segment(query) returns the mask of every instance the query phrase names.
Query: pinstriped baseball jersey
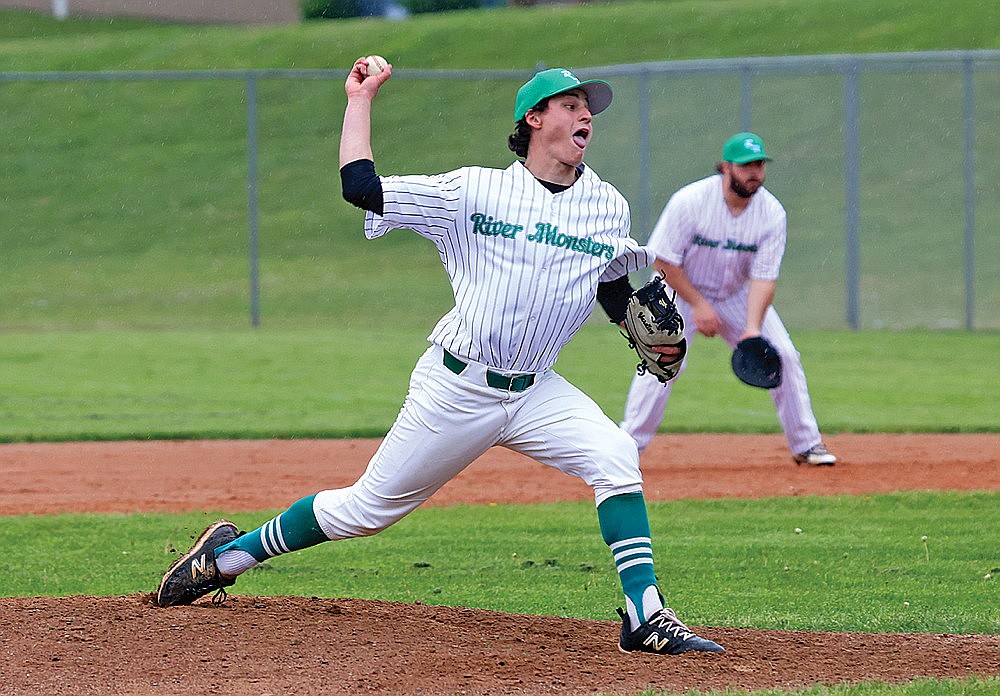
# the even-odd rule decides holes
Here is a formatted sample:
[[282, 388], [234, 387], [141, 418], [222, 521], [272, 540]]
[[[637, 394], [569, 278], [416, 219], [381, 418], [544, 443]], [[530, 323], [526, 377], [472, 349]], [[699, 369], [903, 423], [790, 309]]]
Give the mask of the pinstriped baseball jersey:
[[736, 217], [731, 213], [724, 199], [721, 175], [714, 175], [687, 185], [676, 192], [667, 203], [647, 243], [658, 256], [669, 263], [683, 267], [688, 277], [699, 292], [709, 300], [724, 300], [743, 288], [749, 279], [777, 280], [786, 240], [786, 212], [777, 198], [763, 187], [759, 188], [743, 212]]
[[629, 236], [630, 213], [623, 195], [582, 164], [580, 178], [564, 192], [552, 194], [518, 161], [503, 170], [471, 166], [435, 176], [381, 176], [384, 205], [382, 217], [368, 211], [365, 222], [366, 237], [375, 238], [395, 228], [408, 228], [435, 243], [453, 288], [455, 306], [438, 323], [428, 338], [451, 353], [507, 372], [541, 372], [553, 366], [557, 357], [594, 308], [598, 281], [609, 281], [651, 265], [654, 255]]

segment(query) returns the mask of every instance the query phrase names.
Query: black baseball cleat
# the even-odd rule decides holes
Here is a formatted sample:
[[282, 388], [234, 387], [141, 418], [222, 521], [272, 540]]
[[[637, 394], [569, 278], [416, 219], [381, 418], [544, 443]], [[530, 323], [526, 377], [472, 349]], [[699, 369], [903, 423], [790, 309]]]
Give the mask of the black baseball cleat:
[[725, 652], [724, 648], [714, 642], [700, 637], [679, 621], [671, 608], [665, 608], [657, 612], [648, 620], [635, 629], [630, 631], [630, 620], [627, 614], [619, 607], [618, 612], [623, 622], [618, 649], [626, 653], [636, 651], [658, 654], [668, 654], [675, 655], [690, 651], [707, 652]]
[[226, 593], [224, 588], [235, 584], [235, 578], [226, 578], [219, 572], [215, 562], [214, 549], [237, 538], [240, 534], [236, 526], [229, 521], [221, 520], [209, 526], [201, 535], [189, 551], [175, 562], [162, 578], [157, 591], [156, 604], [161, 607], [189, 604], [214, 590], [218, 591], [212, 603], [220, 603], [225, 600]]

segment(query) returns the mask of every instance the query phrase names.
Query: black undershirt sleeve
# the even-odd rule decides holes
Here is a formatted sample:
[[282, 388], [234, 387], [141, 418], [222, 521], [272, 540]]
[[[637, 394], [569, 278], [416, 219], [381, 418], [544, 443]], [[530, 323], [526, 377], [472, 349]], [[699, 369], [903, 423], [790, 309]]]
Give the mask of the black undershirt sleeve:
[[627, 306], [633, 289], [626, 274], [620, 278], [611, 281], [598, 283], [597, 299], [613, 324], [620, 324], [625, 318]]
[[346, 164], [340, 169], [342, 184], [342, 190], [344, 199], [353, 205], [381, 216], [384, 211], [383, 193], [379, 177], [376, 173], [373, 161], [366, 159], [360, 159]]

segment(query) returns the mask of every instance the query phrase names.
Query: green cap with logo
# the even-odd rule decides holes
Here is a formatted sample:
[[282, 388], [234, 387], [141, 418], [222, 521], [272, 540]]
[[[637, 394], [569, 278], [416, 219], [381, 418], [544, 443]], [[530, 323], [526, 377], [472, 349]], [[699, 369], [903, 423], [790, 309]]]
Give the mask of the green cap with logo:
[[739, 164], [745, 164], [756, 161], [768, 161], [772, 159], [765, 152], [764, 144], [760, 136], [750, 132], [742, 132], [734, 135], [723, 144], [722, 157], [723, 161]]
[[595, 115], [606, 109], [611, 103], [613, 94], [610, 85], [602, 80], [591, 80], [581, 81], [569, 70], [561, 68], [554, 68], [539, 72], [518, 90], [515, 104], [514, 115], [515, 122], [521, 120], [527, 112], [544, 99], [575, 89], [581, 89], [587, 94], [590, 112]]

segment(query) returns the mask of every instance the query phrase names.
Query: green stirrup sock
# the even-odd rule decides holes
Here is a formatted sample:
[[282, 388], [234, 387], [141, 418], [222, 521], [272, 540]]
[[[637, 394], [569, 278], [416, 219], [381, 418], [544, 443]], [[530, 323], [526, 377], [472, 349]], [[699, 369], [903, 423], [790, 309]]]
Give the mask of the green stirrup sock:
[[602, 536], [612, 552], [624, 593], [641, 615], [646, 613], [643, 608], [643, 595], [650, 586], [657, 587], [653, 563], [650, 528], [644, 498], [641, 492], [613, 496], [606, 499], [597, 509]]
[[256, 530], [245, 534], [215, 550], [216, 557], [226, 551], [241, 550], [248, 553], [259, 562], [278, 555], [310, 547], [329, 540], [320, 527], [313, 512], [314, 494], [294, 503], [285, 511]]

